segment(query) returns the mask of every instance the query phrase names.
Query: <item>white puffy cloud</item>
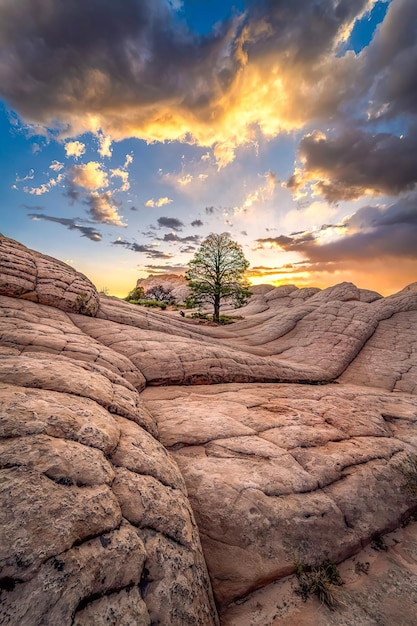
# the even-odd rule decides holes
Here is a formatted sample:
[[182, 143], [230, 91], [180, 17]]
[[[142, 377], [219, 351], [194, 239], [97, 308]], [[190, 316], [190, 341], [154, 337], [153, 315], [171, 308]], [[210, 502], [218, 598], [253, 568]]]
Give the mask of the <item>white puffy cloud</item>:
[[85, 144], [79, 141], [69, 141], [65, 144], [65, 148], [66, 156], [68, 157], [72, 157], [76, 158], [76, 159], [80, 157], [86, 152], [86, 148]]

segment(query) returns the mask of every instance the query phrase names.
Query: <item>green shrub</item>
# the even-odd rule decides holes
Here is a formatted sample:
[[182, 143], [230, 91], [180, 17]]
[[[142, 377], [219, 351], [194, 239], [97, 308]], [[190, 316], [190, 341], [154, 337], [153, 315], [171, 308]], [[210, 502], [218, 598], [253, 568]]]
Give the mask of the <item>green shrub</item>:
[[211, 318], [212, 317], [207, 314], [202, 313], [200, 312], [195, 312], [190, 315], [191, 319], [197, 319], [206, 320], [210, 320]]
[[138, 300], [143, 299], [144, 295], [144, 289], [141, 287], [136, 287], [132, 290], [131, 290], [124, 300], [129, 302], [133, 302], [137, 303]]
[[130, 300], [129, 303], [132, 304], [138, 305], [150, 308], [158, 308], [162, 310], [166, 310], [167, 306], [167, 303], [154, 300], [139, 299], [137, 300]]

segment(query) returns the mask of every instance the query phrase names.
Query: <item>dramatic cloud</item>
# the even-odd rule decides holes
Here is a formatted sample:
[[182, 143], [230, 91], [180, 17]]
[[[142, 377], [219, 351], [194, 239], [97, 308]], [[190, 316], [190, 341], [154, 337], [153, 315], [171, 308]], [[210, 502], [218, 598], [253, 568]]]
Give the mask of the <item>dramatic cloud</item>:
[[148, 207], [152, 208], [156, 207], [159, 208], [173, 202], [173, 200], [167, 197], [161, 197], [157, 200], [154, 200], [153, 198], [145, 202], [145, 206]]
[[71, 185], [81, 187], [85, 189], [93, 191], [102, 188], [108, 187], [109, 185], [108, 175], [103, 169], [101, 164], [95, 161], [91, 161], [82, 165], [75, 165], [68, 169], [68, 178]]
[[196, 219], [191, 222], [191, 226], [194, 227], [202, 227], [204, 225], [202, 221], [200, 219]]
[[325, 135], [321, 132], [315, 132], [302, 138], [299, 147], [299, 157], [302, 164], [289, 179], [287, 186], [302, 197], [310, 187], [314, 195], [322, 195], [330, 202], [355, 199], [367, 194], [381, 194], [394, 195], [413, 189], [417, 182], [417, 126], [410, 131], [408, 136], [398, 136], [387, 133], [368, 133], [352, 128], [333, 138]]
[[86, 148], [85, 144], [79, 141], [70, 141], [65, 144], [65, 148], [66, 156], [69, 157], [79, 158], [80, 157], [86, 152]]
[[114, 241], [113, 240], [112, 244], [121, 246], [138, 253], [144, 253], [147, 258], [162, 259], [170, 259], [173, 255], [156, 250], [150, 246], [143, 245], [121, 239], [118, 239]]
[[289, 252], [299, 252], [310, 264], [325, 263], [335, 263], [381, 259], [385, 257], [411, 259], [417, 260], [417, 195], [413, 194], [387, 207], [367, 206], [360, 209], [344, 223], [345, 234], [328, 243], [322, 243], [320, 239], [320, 233], [330, 228], [338, 228], [339, 226], [324, 225], [316, 232], [304, 232], [290, 236], [281, 235], [274, 238], [256, 239], [256, 248], [263, 248], [274, 247]]
[[413, 0], [392, 0], [385, 19], [378, 30], [371, 45], [367, 50], [363, 60], [362, 83], [373, 78], [372, 99], [369, 104], [367, 112], [371, 120], [388, 121], [398, 116], [405, 115], [416, 120], [417, 114], [416, 102], [417, 98], [417, 86], [415, 76], [415, 70], [417, 63], [417, 35], [415, 26], [417, 22], [417, 3]]
[[159, 217], [157, 221], [159, 227], [163, 228], [167, 228], [178, 231], [181, 230], [184, 226], [183, 222], [176, 218], [163, 217]]
[[93, 227], [86, 226], [79, 222], [83, 222], [77, 218], [60, 218], [37, 213], [35, 214], [31, 213], [27, 215], [33, 220], [36, 221], [42, 220], [60, 224], [66, 227], [70, 230], [74, 230], [80, 232], [82, 237], [86, 237], [94, 242], [98, 242], [102, 240], [102, 235]]
[[89, 213], [94, 221], [97, 222], [119, 226], [126, 226], [118, 212], [118, 206], [111, 193], [109, 192], [102, 193], [92, 192], [87, 198], [85, 202], [89, 207]]
[[[135, 137], [149, 141], [178, 140], [213, 148], [213, 154], [221, 168], [234, 160], [236, 146], [255, 142], [258, 130], [266, 137], [301, 127], [312, 120], [336, 114], [347, 99], [358, 96], [358, 89], [370, 90], [372, 84], [363, 85], [362, 72], [365, 61], [352, 54], [337, 55], [339, 43], [347, 39], [355, 21], [374, 5], [377, 0], [297, 0], [250, 2], [248, 11], [217, 27], [211, 34], [201, 37], [188, 31], [166, 0], [125, 0], [122, 4], [101, 0], [99, 11], [96, 2], [45, 0], [20, 0], [17, 12], [14, 0], [3, 0], [0, 6], [0, 22], [7, 25], [1, 36], [1, 53], [6, 62], [0, 62], [0, 90], [4, 98], [26, 121], [58, 128], [64, 136], [73, 137], [85, 132], [102, 132], [103, 136], [118, 140]], [[412, 22], [414, 0], [393, 0], [393, 4], [407, 5], [409, 11], [402, 14]]]

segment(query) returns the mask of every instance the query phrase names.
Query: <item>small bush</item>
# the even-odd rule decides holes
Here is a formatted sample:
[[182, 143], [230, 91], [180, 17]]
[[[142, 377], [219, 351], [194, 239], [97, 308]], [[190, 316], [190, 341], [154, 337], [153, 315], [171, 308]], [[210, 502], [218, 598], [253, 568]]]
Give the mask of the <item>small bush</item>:
[[132, 290], [131, 290], [124, 300], [129, 302], [133, 302], [137, 303], [139, 300], [144, 298], [144, 291], [143, 287], [136, 287]]
[[166, 288], [162, 285], [156, 285], [146, 291], [144, 295], [147, 300], [154, 300], [159, 302], [163, 302], [167, 304], [175, 304], [175, 299], [172, 295], [173, 288]]
[[343, 583], [336, 565], [327, 559], [318, 567], [305, 567], [297, 562], [296, 567], [296, 575], [299, 586], [298, 592], [305, 602], [312, 594], [317, 596], [321, 603], [326, 605], [329, 609], [334, 610], [339, 603], [337, 591], [337, 587], [340, 587]]
[[199, 312], [195, 312], [190, 315], [191, 319], [198, 319], [205, 320], [209, 320], [212, 318], [207, 314], [206, 314]]
[[158, 308], [162, 310], [166, 310], [167, 306], [167, 303], [154, 300], [138, 299], [140, 300], [132, 300], [131, 299], [130, 304], [134, 304], [150, 308]]
[[224, 315], [220, 315], [219, 318], [219, 322], [221, 325], [225, 325], [232, 324], [237, 321], [240, 320], [245, 319], [241, 316], [234, 316]]

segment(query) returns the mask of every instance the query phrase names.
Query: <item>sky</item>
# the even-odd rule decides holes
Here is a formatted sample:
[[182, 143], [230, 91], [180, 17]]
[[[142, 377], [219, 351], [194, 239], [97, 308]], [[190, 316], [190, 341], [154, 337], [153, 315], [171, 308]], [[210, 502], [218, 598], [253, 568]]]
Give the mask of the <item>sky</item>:
[[89, 277], [98, 288], [123, 298], [147, 274], [183, 273], [202, 241], [210, 232], [226, 232], [240, 243], [251, 266], [247, 276], [253, 284], [291, 284], [324, 288], [346, 280], [388, 296], [417, 279], [417, 0], [88, 0], [0, 0], [0, 232], [34, 249], [64, 261]]

